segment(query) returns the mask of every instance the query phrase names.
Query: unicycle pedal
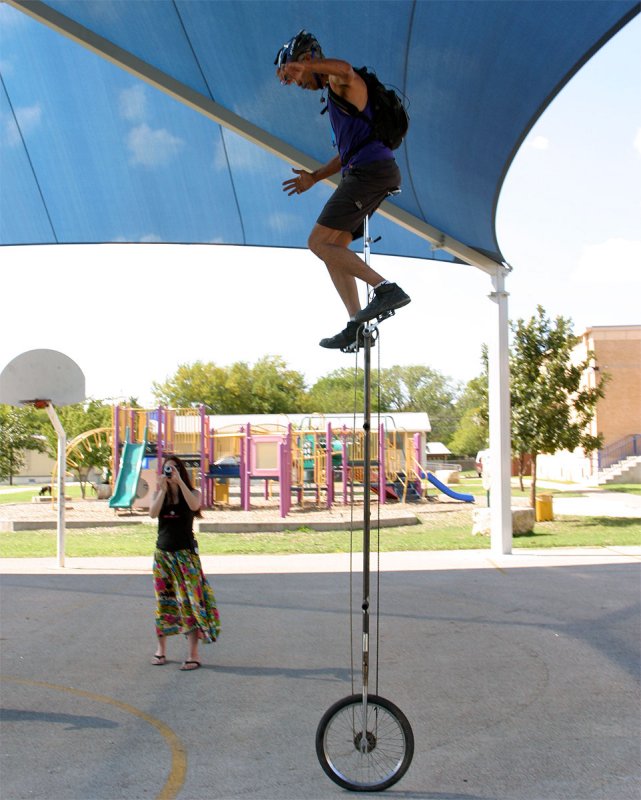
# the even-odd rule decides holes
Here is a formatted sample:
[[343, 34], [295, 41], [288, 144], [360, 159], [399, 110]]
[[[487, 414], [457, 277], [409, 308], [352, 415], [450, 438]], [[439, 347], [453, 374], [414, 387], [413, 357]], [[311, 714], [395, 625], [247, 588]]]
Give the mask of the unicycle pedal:
[[[361, 327], [358, 332], [356, 340], [350, 344], [340, 348], [341, 352], [349, 354], [356, 353], [365, 347], [365, 335]], [[378, 337], [378, 333], [376, 327], [370, 322], [370, 328], [369, 332], [370, 338], [370, 347], [373, 347]]]
[[384, 312], [378, 315], [377, 315], [376, 319], [379, 323], [395, 315], [395, 311], [396, 310], [392, 309]]

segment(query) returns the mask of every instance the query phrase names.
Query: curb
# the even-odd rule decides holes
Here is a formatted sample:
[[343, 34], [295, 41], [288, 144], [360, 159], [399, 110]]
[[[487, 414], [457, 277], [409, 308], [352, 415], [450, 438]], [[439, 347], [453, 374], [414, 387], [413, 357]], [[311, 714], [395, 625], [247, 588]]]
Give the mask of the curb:
[[[247, 521], [227, 522], [195, 521], [194, 532], [229, 533], [253, 533], [309, 530], [316, 531], [331, 531], [350, 530], [350, 519], [331, 521], [300, 520], [296, 521], [282, 519], [282, 521], [258, 522]], [[140, 518], [108, 520], [78, 520], [66, 521], [65, 529], [109, 528], [114, 527], [147, 524], [151, 522], [148, 518]], [[42, 530], [57, 530], [57, 522], [53, 520], [0, 520], [0, 532], [12, 532]], [[402, 516], [380, 518], [380, 528], [407, 526], [420, 524], [418, 516], [406, 514]], [[352, 522], [355, 528], [363, 528], [363, 518], [354, 518]], [[372, 527], [378, 527], [378, 521], [373, 519]]]

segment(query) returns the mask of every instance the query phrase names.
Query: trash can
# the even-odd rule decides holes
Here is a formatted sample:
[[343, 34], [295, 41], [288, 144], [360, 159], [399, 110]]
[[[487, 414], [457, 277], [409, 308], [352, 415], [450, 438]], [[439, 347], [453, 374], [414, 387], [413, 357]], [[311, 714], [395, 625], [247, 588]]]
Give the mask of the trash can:
[[214, 497], [214, 501], [219, 503], [223, 503], [227, 504], [229, 501], [229, 484], [226, 482], [216, 481], [215, 486]]
[[537, 522], [546, 521], [550, 521], [554, 519], [553, 511], [552, 494], [542, 494], [537, 496], [535, 502], [536, 503], [535, 514]]

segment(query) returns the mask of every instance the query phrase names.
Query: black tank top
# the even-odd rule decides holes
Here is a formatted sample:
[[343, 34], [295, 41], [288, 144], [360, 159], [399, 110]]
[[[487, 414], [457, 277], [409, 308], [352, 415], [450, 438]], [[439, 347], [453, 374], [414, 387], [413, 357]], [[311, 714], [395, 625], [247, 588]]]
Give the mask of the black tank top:
[[156, 547], [161, 550], [172, 552], [180, 550], [194, 550], [193, 525], [194, 513], [189, 507], [180, 489], [178, 495], [178, 502], [174, 504], [169, 501], [169, 495], [167, 495], [159, 514], [158, 533]]

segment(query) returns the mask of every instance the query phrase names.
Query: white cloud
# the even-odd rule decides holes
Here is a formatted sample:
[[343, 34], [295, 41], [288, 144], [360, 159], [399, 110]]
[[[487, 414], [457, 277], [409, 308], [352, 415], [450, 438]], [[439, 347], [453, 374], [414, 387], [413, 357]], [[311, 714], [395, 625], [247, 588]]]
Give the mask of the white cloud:
[[25, 133], [35, 128], [40, 123], [42, 116], [42, 109], [37, 103], [36, 105], [17, 109], [16, 114], [17, 119], [20, 126]]
[[161, 243], [163, 240], [159, 235], [152, 233], [144, 235], [138, 240], [142, 243]]
[[144, 85], [140, 84], [131, 86], [129, 89], [122, 90], [119, 97], [119, 103], [120, 113], [123, 118], [134, 122], [141, 121], [145, 118], [147, 110], [147, 97]]
[[531, 137], [527, 141], [527, 145], [533, 149], [540, 150], [547, 150], [549, 147], [549, 139], [542, 135], [536, 135]]
[[637, 131], [633, 143], [634, 147], [641, 156], [641, 126]]
[[131, 153], [130, 164], [152, 167], [167, 164], [184, 146], [183, 140], [174, 136], [165, 129], [152, 129], [144, 122], [131, 130], [127, 138], [127, 145]]
[[246, 140], [242, 137], [229, 131], [224, 131], [224, 146], [222, 140], [215, 143], [214, 148], [213, 167], [218, 171], [226, 171], [228, 167], [241, 170], [255, 170], [260, 169], [264, 158], [264, 153], [254, 144]]
[[641, 284], [641, 241], [631, 240], [620, 238], [612, 238], [600, 243], [584, 246], [577, 267], [571, 275], [574, 280], [581, 283], [600, 284]]
[[5, 143], [12, 147], [18, 146], [21, 142], [20, 130], [23, 135], [27, 135], [38, 127], [42, 118], [42, 108], [37, 104], [32, 106], [19, 108], [15, 109], [16, 122], [12, 116], [6, 115], [3, 120], [3, 139]]
[[300, 216], [292, 213], [276, 212], [267, 215], [266, 220], [268, 227], [277, 231], [285, 231], [300, 224]]

